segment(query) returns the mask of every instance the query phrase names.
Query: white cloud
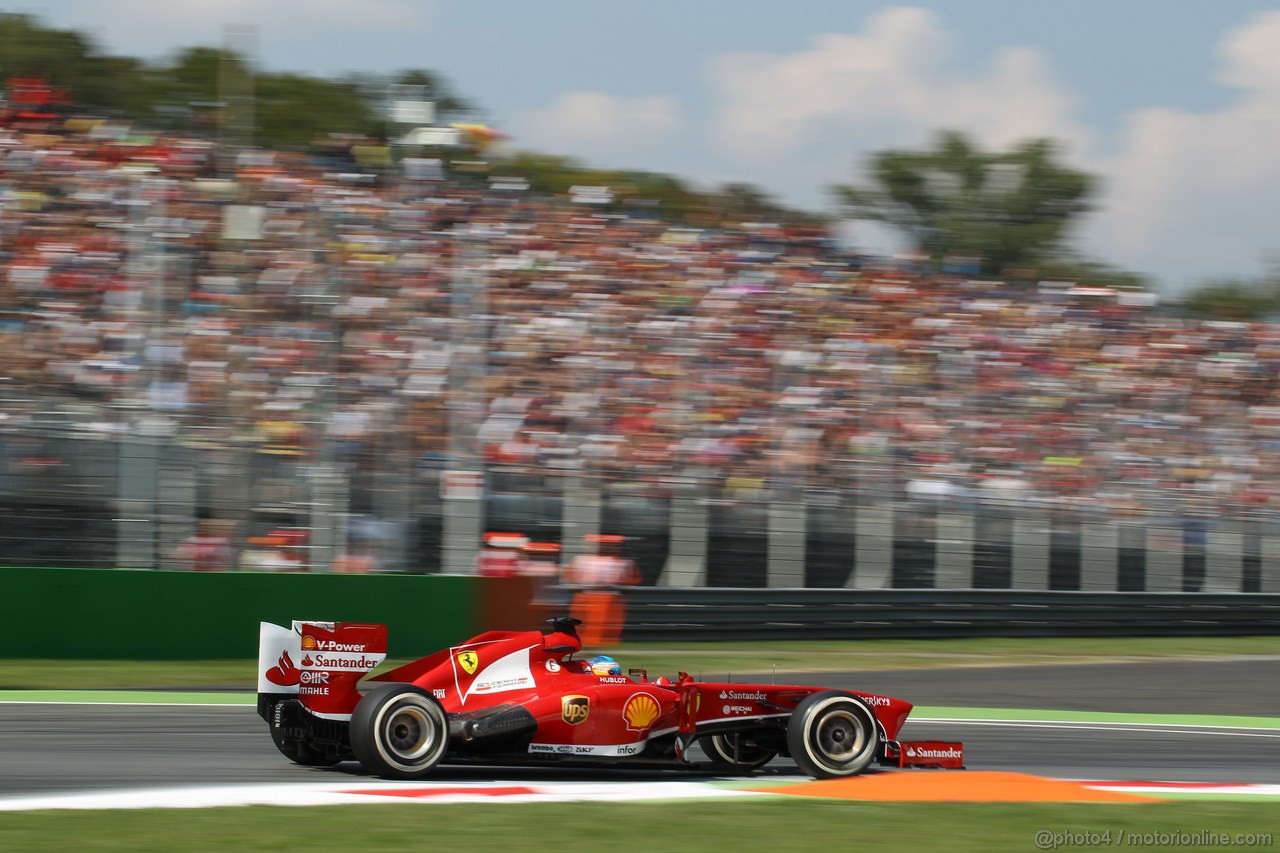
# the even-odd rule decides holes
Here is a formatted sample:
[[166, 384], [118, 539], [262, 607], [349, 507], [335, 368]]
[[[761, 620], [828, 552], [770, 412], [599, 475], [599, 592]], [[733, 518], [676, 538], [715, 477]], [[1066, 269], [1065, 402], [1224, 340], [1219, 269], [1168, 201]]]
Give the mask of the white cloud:
[[1170, 282], [1175, 290], [1208, 275], [1248, 274], [1264, 256], [1280, 248], [1274, 224], [1280, 217], [1280, 69], [1280, 12], [1265, 13], [1227, 34], [1219, 44], [1221, 69], [1216, 79], [1239, 90], [1235, 99], [1219, 110], [1199, 113], [1158, 106], [1138, 111], [1127, 120], [1115, 157], [1101, 165], [1110, 178], [1105, 199], [1107, 208], [1088, 232], [1106, 255], [1129, 264], [1162, 263], [1181, 272]]
[[1280, 12], [1262, 13], [1220, 39], [1218, 82], [1236, 89], [1235, 97], [1221, 109], [1200, 113], [1154, 105], [1131, 113], [1104, 155], [1091, 130], [1077, 122], [1074, 94], [1058, 83], [1040, 50], [1011, 44], [978, 67], [963, 67], [952, 34], [930, 10], [897, 6], [871, 15], [858, 33], [815, 36], [805, 49], [790, 53], [738, 54], [718, 57], [709, 64], [709, 78], [716, 101], [706, 132], [709, 145], [724, 162], [770, 188], [814, 186], [841, 180], [862, 154], [890, 147], [917, 147], [940, 128], [963, 130], [987, 147], [1004, 147], [1030, 137], [1049, 137], [1066, 143], [1061, 153], [1069, 163], [1102, 177], [1098, 211], [1085, 224], [1080, 248], [1113, 263], [1154, 274], [1173, 292], [1211, 275], [1253, 275], [1262, 259], [1280, 249], [1274, 223], [1280, 220]]
[[511, 123], [519, 147], [602, 159], [603, 164], [619, 166], [618, 159], [664, 144], [682, 128], [679, 108], [673, 99], [661, 96], [615, 96], [593, 91], [573, 91], [561, 95], [544, 108], [525, 110]]
[[1222, 82], [1250, 90], [1274, 94], [1280, 90], [1280, 54], [1276, 51], [1280, 45], [1280, 12], [1267, 12], [1256, 16], [1253, 22], [1232, 32], [1223, 40], [1220, 49], [1224, 67], [1217, 78]]
[[984, 144], [1002, 146], [1029, 137], [1050, 136], [1082, 144], [1089, 136], [1070, 119], [1073, 97], [1055, 83], [1038, 51], [1023, 47], [1007, 48], [994, 56], [986, 68], [973, 72], [957, 68], [952, 35], [942, 28], [935, 13], [919, 8], [895, 7], [870, 16], [862, 34], [817, 36], [808, 49], [790, 54], [739, 54], [720, 57], [711, 65], [711, 81], [719, 96], [712, 131], [715, 143], [734, 159], [766, 161], [798, 153], [815, 137], [845, 131], [851, 146], [866, 141], [867, 131], [890, 129], [900, 143], [904, 136], [914, 140], [940, 127], [965, 130]]

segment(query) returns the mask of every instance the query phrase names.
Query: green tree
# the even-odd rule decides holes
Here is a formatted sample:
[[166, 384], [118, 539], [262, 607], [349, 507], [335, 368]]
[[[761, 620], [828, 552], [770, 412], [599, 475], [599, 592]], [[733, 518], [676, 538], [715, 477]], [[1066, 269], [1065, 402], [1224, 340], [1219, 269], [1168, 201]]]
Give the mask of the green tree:
[[354, 83], [287, 73], [254, 73], [250, 63], [237, 53], [217, 48], [195, 47], [179, 51], [170, 62], [151, 70], [151, 112], [157, 108], [182, 109], [199, 105], [221, 112], [222, 132], [245, 137], [239, 141], [276, 149], [300, 149], [310, 144], [314, 138], [325, 133], [377, 134], [383, 127], [376, 109]]
[[263, 74], [256, 78], [256, 110], [257, 136], [260, 144], [268, 148], [299, 149], [311, 144], [316, 138], [328, 133], [346, 133], [374, 136], [383, 133], [384, 121], [372, 104], [354, 87], [348, 83], [290, 74]]
[[1249, 321], [1262, 319], [1280, 308], [1275, 283], [1232, 280], [1210, 282], [1190, 292], [1181, 302], [1181, 308], [1193, 316], [1232, 321]]
[[29, 15], [0, 13], [0, 80], [14, 77], [43, 79], [68, 90], [77, 102], [88, 103], [114, 111], [125, 111], [136, 104], [132, 96], [137, 91], [141, 63], [135, 60], [111, 57], [101, 54], [93, 43], [79, 33], [44, 27]]
[[847, 217], [879, 221], [900, 229], [914, 247], [939, 262], [948, 257], [978, 258], [985, 273], [1000, 274], [1007, 269], [1034, 267], [1063, 248], [1070, 227], [1088, 208], [1095, 181], [1089, 176], [1059, 163], [1054, 143], [1043, 139], [1024, 142], [1005, 152], [980, 151], [961, 133], [943, 132], [929, 151], [885, 150], [870, 157], [870, 187], [838, 186], [831, 188]]
[[604, 174], [589, 169], [582, 163], [574, 158], [529, 151], [518, 151], [494, 164], [494, 171], [498, 174], [522, 177], [529, 181], [532, 190], [540, 193], [565, 194], [575, 185], [599, 183]]
[[[248, 123], [246, 100], [252, 92], [247, 62], [239, 55], [229, 51], [206, 47], [194, 47], [180, 50], [160, 64], [139, 69], [138, 78], [139, 89], [132, 100], [129, 112], [145, 128], [158, 127], [212, 133], [222, 125]], [[222, 81], [230, 78], [230, 71], [235, 71], [238, 84], [236, 104], [230, 112], [224, 102], [228, 97]], [[228, 113], [233, 111], [236, 118], [229, 118]]]
[[204, 46], [186, 48], [150, 66], [135, 58], [104, 56], [90, 39], [78, 33], [46, 27], [29, 15], [0, 13], [0, 77], [38, 77], [69, 90], [77, 106], [90, 113], [129, 116], [142, 128], [210, 130], [217, 125], [265, 148], [304, 148], [317, 136], [327, 132], [379, 135], [386, 131], [385, 106], [391, 83], [419, 87], [424, 97], [435, 101], [441, 121], [451, 120], [473, 110], [472, 105], [454, 92], [442, 75], [416, 68], [391, 75], [358, 75], [336, 80], [286, 73], [256, 73], [244, 56], [224, 49]]
[[212, 102], [219, 100], [220, 78], [225, 76], [225, 63], [240, 63], [244, 61], [242, 57], [234, 52], [208, 47], [194, 47], [179, 51], [170, 63], [157, 69], [164, 90], [161, 96], [177, 100]]
[[575, 158], [529, 151], [518, 151], [494, 162], [494, 174], [526, 178], [534, 192], [562, 195], [568, 194], [574, 186], [606, 186], [611, 188], [617, 201], [623, 203], [632, 200], [657, 202], [661, 213], [665, 218], [680, 219], [708, 204], [707, 198], [693, 191], [680, 179], [666, 174], [634, 170], [614, 170], [590, 167]]
[[635, 170], [617, 170], [591, 167], [574, 158], [529, 151], [518, 151], [495, 163], [495, 173], [527, 178], [533, 191], [561, 195], [569, 193], [573, 186], [584, 185], [607, 186], [611, 188], [617, 201], [623, 204], [630, 201], [656, 202], [660, 213], [666, 219], [704, 226], [717, 225], [722, 222], [765, 221], [787, 224], [819, 224], [824, 221], [821, 216], [785, 207], [757, 187], [743, 183], [731, 183], [711, 191], [695, 191], [685, 181], [668, 174]]
[[733, 222], [762, 221], [793, 225], [818, 225], [826, 220], [820, 215], [787, 207], [760, 188], [752, 184], [739, 182], [732, 182], [720, 186], [712, 195], [709, 200], [719, 208], [727, 220]]
[[1037, 278], [1073, 282], [1078, 285], [1096, 287], [1108, 287], [1120, 290], [1150, 290], [1150, 282], [1143, 276], [1134, 272], [1117, 268], [1103, 262], [1088, 258], [1066, 255], [1046, 262], [1034, 271]]

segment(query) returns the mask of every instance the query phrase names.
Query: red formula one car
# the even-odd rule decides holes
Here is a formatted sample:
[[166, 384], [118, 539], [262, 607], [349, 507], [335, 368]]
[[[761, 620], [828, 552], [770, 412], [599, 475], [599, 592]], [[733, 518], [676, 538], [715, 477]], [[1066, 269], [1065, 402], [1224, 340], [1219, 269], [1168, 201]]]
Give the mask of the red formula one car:
[[[298, 764], [324, 766], [354, 758], [373, 774], [393, 779], [419, 779], [442, 762], [482, 761], [507, 764], [582, 762], [743, 772], [761, 767], [779, 755], [789, 755], [803, 772], [817, 778], [852, 777], [877, 762], [897, 766], [963, 767], [963, 745], [939, 741], [905, 742], [896, 739], [913, 705], [887, 696], [806, 686], [698, 681], [688, 675], [650, 680], [644, 670], [600, 674], [574, 655], [582, 650], [575, 619], [553, 619], [544, 631], [486, 633], [379, 675], [365, 677], [385, 659], [387, 630], [383, 625], [295, 621], [290, 629], [262, 622], [260, 633], [258, 708], [279, 751]], [[695, 742], [707, 760], [695, 759]]]

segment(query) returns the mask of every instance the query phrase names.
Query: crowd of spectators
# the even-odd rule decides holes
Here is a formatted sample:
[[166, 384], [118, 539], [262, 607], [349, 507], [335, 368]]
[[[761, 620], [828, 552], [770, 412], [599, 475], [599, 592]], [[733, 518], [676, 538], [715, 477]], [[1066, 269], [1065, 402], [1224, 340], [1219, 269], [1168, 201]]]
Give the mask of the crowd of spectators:
[[93, 125], [78, 132], [0, 135], [0, 407], [10, 427], [55, 399], [93, 407], [95, 429], [125, 432], [145, 413], [164, 415], [184, 441], [249, 444], [263, 454], [298, 461], [329, 451], [375, 478], [390, 445], [403, 449], [427, 471], [448, 468], [455, 453], [474, 454], [496, 468], [552, 477], [571, 471], [602, 478], [609, 488], [657, 495], [690, 485], [726, 499], [749, 500], [786, 491], [896, 493], [920, 499], [983, 496], [1136, 512], [1169, 501], [1263, 513], [1280, 504], [1280, 404], [1273, 401], [1280, 364], [1280, 324], [1216, 323], [1184, 318], [1126, 294], [1054, 283], [991, 280], [858, 256], [833, 243], [822, 229], [739, 222], [679, 226], [648, 209], [577, 201], [467, 180], [416, 180], [400, 171], [361, 170], [354, 161], [263, 151], [232, 155], [209, 141], [174, 137], [128, 138]]

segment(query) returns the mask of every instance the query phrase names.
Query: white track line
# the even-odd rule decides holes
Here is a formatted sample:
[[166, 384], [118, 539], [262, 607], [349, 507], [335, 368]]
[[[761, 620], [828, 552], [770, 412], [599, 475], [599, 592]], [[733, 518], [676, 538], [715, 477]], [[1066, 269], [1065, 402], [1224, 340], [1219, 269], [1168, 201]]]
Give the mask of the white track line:
[[1265, 797], [1273, 797], [1280, 796], [1280, 784], [1228, 783], [1204, 783], [1197, 785], [1180, 784], [1171, 786], [1154, 783], [1133, 782], [1128, 784], [1095, 781], [1074, 780], [1085, 787], [1096, 790], [1118, 791], [1135, 793], [1168, 794], [1184, 793], [1245, 795]]
[[1007, 719], [999, 720], [948, 719], [942, 718], [909, 718], [908, 722], [983, 727], [1063, 729], [1089, 731], [1130, 732], [1193, 735], [1235, 736], [1265, 738], [1280, 738], [1280, 731], [1271, 729], [1229, 726], [1190, 726], [1174, 724], [1158, 724], [1090, 722], [1014, 720]]
[[[351, 804], [433, 803], [438, 804], [487, 802], [520, 803], [594, 801], [684, 800], [700, 798], [738, 798], [764, 795], [748, 791], [715, 787], [703, 782], [593, 783], [558, 783], [552, 782], [424, 783], [350, 783], [245, 785], [54, 794], [0, 799], [0, 811], [23, 811], [41, 809], [99, 809], [200, 808], [255, 805], [308, 806]], [[491, 789], [509, 789], [498, 794]]]
[[247, 709], [256, 711], [256, 705], [250, 704], [179, 702], [143, 702], [121, 701], [91, 701], [33, 700], [0, 700], [0, 705], [66, 705], [112, 707], [185, 707]]

